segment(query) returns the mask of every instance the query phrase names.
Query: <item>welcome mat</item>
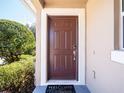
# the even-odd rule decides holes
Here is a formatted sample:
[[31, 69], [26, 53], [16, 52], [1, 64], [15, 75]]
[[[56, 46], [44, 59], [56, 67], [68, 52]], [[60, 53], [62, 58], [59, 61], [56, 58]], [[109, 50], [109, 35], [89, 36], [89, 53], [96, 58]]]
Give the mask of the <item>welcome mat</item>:
[[72, 85], [48, 85], [46, 89], [46, 93], [76, 93], [75, 90], [74, 86]]

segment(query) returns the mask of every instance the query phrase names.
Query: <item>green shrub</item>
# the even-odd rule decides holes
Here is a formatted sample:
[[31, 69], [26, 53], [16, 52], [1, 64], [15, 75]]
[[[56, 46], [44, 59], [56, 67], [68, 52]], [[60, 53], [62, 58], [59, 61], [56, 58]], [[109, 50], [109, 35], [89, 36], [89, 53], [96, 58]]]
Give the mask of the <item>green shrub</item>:
[[25, 53], [28, 54], [32, 54], [32, 53], [35, 48], [35, 39], [33, 34], [32, 31], [31, 31], [25, 26], [19, 23], [13, 21], [5, 20], [0, 20], [0, 58], [3, 58], [7, 63], [11, 63], [15, 61], [19, 61], [20, 57], [20, 55]]
[[0, 91], [4, 91], [6, 90], [11, 92], [12, 93], [32, 93], [32, 92], [34, 89], [34, 61], [33, 63], [34, 58], [33, 56], [23, 55], [22, 57], [21, 55], [21, 59], [20, 61], [9, 64], [2, 66], [0, 66]]

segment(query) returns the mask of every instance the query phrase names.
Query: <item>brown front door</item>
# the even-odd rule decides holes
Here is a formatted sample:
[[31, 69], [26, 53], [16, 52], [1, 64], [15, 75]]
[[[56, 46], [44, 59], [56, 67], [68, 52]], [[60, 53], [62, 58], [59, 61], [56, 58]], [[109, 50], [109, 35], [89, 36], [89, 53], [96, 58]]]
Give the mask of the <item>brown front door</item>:
[[48, 19], [48, 79], [59, 80], [76, 80], [77, 78], [77, 56], [78, 52], [77, 45], [77, 19], [79, 19], [75, 16], [49, 16]]

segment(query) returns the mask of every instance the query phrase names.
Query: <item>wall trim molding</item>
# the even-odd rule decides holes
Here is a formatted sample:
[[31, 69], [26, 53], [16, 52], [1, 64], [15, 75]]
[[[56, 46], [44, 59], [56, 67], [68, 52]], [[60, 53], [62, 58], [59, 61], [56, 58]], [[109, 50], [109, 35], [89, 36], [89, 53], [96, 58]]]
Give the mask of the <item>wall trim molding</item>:
[[121, 51], [117, 50], [116, 51], [112, 51], [111, 54], [111, 60], [118, 63], [123, 64], [124, 64], [124, 51], [120, 50]]
[[47, 16], [50, 15], [55, 16], [53, 15], [58, 16], [78, 16], [78, 21], [79, 27], [78, 25], [79, 35], [78, 33], [79, 37], [79, 45], [78, 49], [79, 53], [78, 55], [79, 55], [78, 63], [79, 61], [78, 66], [78, 77], [79, 77], [78, 79], [79, 81], [73, 84], [84, 85], [85, 85], [85, 9], [83, 8], [80, 9], [76, 8], [63, 8], [65, 9], [61, 8], [44, 8], [41, 13], [41, 77], [40, 75], [41, 79], [40, 84], [43, 85], [47, 85]]

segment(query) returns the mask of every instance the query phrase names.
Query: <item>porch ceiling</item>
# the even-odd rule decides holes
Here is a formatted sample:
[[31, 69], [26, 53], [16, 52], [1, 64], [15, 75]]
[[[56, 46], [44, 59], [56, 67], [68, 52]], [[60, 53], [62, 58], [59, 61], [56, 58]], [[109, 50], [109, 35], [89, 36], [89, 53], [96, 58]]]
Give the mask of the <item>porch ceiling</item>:
[[44, 6], [46, 8], [81, 8], [85, 7], [86, 4], [88, 0], [40, 0], [40, 1], [43, 7]]

